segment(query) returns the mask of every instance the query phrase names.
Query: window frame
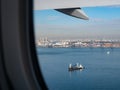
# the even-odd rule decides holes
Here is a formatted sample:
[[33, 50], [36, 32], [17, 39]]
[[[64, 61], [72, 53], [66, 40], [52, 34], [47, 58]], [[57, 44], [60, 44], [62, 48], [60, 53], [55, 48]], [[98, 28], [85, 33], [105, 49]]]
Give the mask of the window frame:
[[[20, 89], [31, 90], [47, 90], [47, 87], [44, 81], [42, 74], [40, 70], [40, 66], [39, 66], [37, 58], [34, 33], [33, 22], [33, 0], [1, 0], [1, 35], [0, 40], [2, 49], [1, 52], [2, 59], [0, 59], [2, 62], [3, 67], [4, 65], [4, 69], [3, 69], [5, 73], [8, 84], [11, 84], [11, 87], [16, 90], [22, 90]], [[11, 89], [10, 86], [9, 89]]]

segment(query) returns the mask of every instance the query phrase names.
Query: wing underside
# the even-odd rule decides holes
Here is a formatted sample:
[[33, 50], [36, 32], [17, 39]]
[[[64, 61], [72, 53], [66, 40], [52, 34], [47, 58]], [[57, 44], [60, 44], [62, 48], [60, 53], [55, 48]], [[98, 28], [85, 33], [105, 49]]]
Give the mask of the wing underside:
[[88, 7], [103, 6], [116, 5], [120, 5], [120, 0], [34, 0], [34, 8], [35, 10], [48, 9], [56, 9], [67, 8], [82, 7]]

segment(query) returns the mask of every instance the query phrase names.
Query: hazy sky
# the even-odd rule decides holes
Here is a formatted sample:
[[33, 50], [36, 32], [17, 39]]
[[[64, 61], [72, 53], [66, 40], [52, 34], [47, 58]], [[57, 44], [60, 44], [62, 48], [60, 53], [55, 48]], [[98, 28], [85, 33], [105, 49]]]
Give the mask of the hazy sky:
[[120, 39], [120, 6], [111, 6], [107, 7], [90, 7], [82, 8], [83, 11], [89, 16], [89, 20], [84, 20], [72, 17], [56, 11], [54, 10], [34, 10], [34, 25], [36, 37], [36, 39], [39, 39], [41, 37], [47, 37], [51, 39]]

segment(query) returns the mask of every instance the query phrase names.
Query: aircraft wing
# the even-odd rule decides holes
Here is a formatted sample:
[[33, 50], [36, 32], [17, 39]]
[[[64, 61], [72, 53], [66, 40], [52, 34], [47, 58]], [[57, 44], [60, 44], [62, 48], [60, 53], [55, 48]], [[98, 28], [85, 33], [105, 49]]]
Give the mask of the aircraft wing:
[[54, 9], [65, 14], [76, 17], [82, 19], [88, 20], [88, 16], [80, 9], [77, 8], [80, 7], [88, 7], [103, 6], [109, 6], [113, 5], [112, 6], [116, 5], [120, 5], [120, 0], [34, 0], [34, 10], [39, 10], [50, 9]]
[[34, 9], [36, 10], [45, 9], [54, 9], [67, 8], [82, 7], [88, 7], [103, 6], [116, 5], [120, 5], [120, 0], [34, 0], [34, 5], [35, 5]]

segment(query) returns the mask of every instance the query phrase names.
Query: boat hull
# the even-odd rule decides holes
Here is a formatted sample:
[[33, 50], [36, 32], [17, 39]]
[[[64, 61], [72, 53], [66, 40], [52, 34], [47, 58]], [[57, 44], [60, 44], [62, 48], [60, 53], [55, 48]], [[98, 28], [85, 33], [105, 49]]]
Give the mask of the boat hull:
[[72, 68], [74, 67], [70, 68], [68, 68], [69, 71], [80, 70], [85, 68], [83, 67], [78, 67], [80, 68], [76, 67]]

